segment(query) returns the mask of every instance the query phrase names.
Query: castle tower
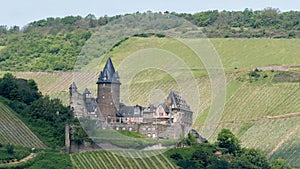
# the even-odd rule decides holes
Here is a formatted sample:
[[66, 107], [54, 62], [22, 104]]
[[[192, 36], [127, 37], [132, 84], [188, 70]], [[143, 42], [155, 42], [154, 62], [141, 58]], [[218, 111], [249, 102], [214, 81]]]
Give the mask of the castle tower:
[[77, 87], [74, 81], [70, 86], [69, 89], [70, 97], [72, 97], [73, 93], [76, 92], [77, 92]]
[[118, 113], [120, 104], [120, 88], [121, 82], [120, 84], [118, 72], [115, 71], [114, 67], [110, 58], [108, 58], [104, 68], [100, 73], [97, 83], [97, 97], [98, 107], [100, 111], [100, 116], [105, 117], [109, 116], [113, 117], [117, 115], [115, 114]]
[[74, 81], [70, 86], [69, 89], [69, 96], [70, 94], [69, 102], [71, 109], [73, 106], [74, 102], [74, 98], [79, 97], [75, 94], [79, 93], [77, 91], [77, 87]]

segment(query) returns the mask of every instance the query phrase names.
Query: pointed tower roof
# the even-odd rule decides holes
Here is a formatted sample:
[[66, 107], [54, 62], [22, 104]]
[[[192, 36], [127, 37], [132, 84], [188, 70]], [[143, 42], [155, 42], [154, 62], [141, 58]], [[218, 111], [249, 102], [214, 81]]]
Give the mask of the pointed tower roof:
[[104, 68], [100, 73], [97, 83], [97, 84], [108, 83], [120, 83], [119, 79], [119, 75], [118, 72], [116, 72], [113, 65], [110, 57], [109, 57], [106, 63]]
[[74, 81], [70, 86], [69, 89], [77, 89], [77, 87]]
[[185, 110], [190, 110], [190, 107], [185, 100], [179, 93], [172, 91], [171, 90], [168, 97], [172, 100], [171, 101], [173, 106], [175, 106], [172, 108], [177, 108]]
[[86, 88], [83, 93], [84, 94], [91, 94], [91, 92]]

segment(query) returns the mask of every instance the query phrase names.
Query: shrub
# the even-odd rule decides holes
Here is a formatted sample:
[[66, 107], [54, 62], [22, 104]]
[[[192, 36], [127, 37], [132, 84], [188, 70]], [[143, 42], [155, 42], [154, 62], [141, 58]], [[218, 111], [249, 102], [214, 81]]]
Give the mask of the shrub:
[[8, 154], [14, 154], [14, 146], [10, 144], [6, 146], [6, 150]]

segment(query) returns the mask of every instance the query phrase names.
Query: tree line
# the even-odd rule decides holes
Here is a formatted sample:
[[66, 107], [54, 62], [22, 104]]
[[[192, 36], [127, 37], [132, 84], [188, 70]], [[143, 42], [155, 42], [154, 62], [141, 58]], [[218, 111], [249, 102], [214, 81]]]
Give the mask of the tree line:
[[[85, 17], [77, 16], [68, 16], [61, 18], [56, 18], [52, 17], [32, 22], [22, 28], [18, 26], [13, 26], [9, 28], [4, 25], [0, 26], [0, 66], [2, 71], [65, 71], [72, 70], [77, 58], [80, 53], [82, 48], [85, 43], [92, 35], [96, 31], [98, 26], [102, 26], [114, 21], [124, 16], [132, 15], [136, 18], [141, 18], [147, 14], [164, 15], [172, 15], [183, 18], [200, 27], [207, 37], [212, 38], [300, 38], [300, 11], [294, 11], [280, 12], [280, 10], [275, 8], [266, 8], [266, 9], [254, 11], [250, 9], [246, 9], [243, 11], [221, 11], [215, 10], [199, 12], [194, 14], [170, 12], [151, 13], [151, 11], [143, 13], [138, 12], [130, 14], [111, 16], [102, 16], [98, 18], [94, 15], [90, 14]], [[167, 27], [175, 23], [162, 23]]]
[[11, 107], [14, 111], [18, 113], [19, 118], [48, 146], [54, 149], [60, 148], [64, 146], [65, 134], [65, 127], [66, 123], [70, 123], [75, 122], [72, 113], [69, 108], [64, 106], [59, 99], [51, 99], [47, 96], [43, 96], [39, 91], [37, 85], [34, 80], [17, 79], [16, 77], [9, 73], [6, 73], [0, 80], [0, 100], [3, 101]]
[[270, 161], [268, 160], [263, 152], [257, 149], [249, 148], [242, 148], [240, 140], [228, 129], [222, 129], [218, 135], [216, 143], [210, 143], [206, 142], [202, 143], [198, 143], [193, 135], [189, 133], [188, 137], [184, 141], [188, 147], [179, 149], [172, 149], [167, 152], [168, 156], [181, 168], [186, 169], [200, 169], [204, 168], [215, 169], [265, 169], [291, 169], [291, 167], [286, 163], [284, 159], [277, 159]]

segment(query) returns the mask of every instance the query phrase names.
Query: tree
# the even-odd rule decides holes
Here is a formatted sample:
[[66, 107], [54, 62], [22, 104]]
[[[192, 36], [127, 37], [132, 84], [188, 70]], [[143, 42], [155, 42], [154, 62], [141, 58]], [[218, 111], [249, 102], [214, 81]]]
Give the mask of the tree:
[[188, 137], [186, 138], [184, 138], [183, 143], [184, 144], [188, 146], [191, 146], [198, 143], [196, 138], [195, 137], [192, 133], [188, 133]]
[[240, 142], [234, 134], [228, 129], [222, 129], [220, 133], [218, 134], [217, 141], [217, 146], [221, 147], [219, 148], [223, 148], [227, 149], [227, 153], [233, 154], [235, 155], [240, 152], [241, 149]]
[[6, 73], [0, 81], [0, 95], [1, 95], [6, 98], [11, 99], [11, 91], [13, 90], [17, 90], [16, 78], [10, 73]]
[[6, 73], [2, 79], [0, 79], [0, 95], [11, 100], [13, 100], [27, 104], [29, 104], [35, 100], [39, 98], [40, 98], [41, 94], [39, 93], [37, 85], [34, 80], [30, 80], [18, 79], [10, 73]]
[[206, 143], [202, 143], [204, 144], [201, 144], [196, 147], [196, 151], [192, 154], [191, 159], [195, 164], [198, 168], [206, 168], [206, 167], [214, 165], [218, 161], [217, 157], [214, 152], [216, 151], [215, 145], [214, 147], [213, 145]]
[[271, 161], [270, 165], [271, 169], [292, 169], [286, 162], [284, 159], [278, 158], [280, 159], [278, 159]]
[[72, 136], [72, 141], [73, 141], [77, 144], [82, 144], [83, 142], [87, 140], [88, 136], [81, 126], [78, 126], [73, 128], [74, 130]]
[[270, 169], [269, 163], [268, 162], [264, 154], [260, 151], [256, 149], [250, 148], [252, 149], [245, 149], [245, 150], [240, 156], [236, 157], [235, 158], [231, 163], [231, 167], [233, 168], [240, 169], [262, 169], [260, 168], [266, 169]]
[[10, 144], [6, 146], [6, 150], [8, 154], [14, 154], [14, 146]]
[[65, 130], [65, 124], [70, 120], [72, 120], [72, 114], [68, 108], [62, 105], [61, 101], [58, 99], [51, 99], [47, 96], [38, 99], [33, 102], [22, 111], [22, 113], [30, 122], [34, 132], [37, 132], [42, 138], [45, 143], [55, 148], [58, 146], [64, 146]]
[[97, 19], [94, 14], [89, 14], [84, 18], [89, 21], [89, 26], [92, 27], [96, 27], [97, 25]]

